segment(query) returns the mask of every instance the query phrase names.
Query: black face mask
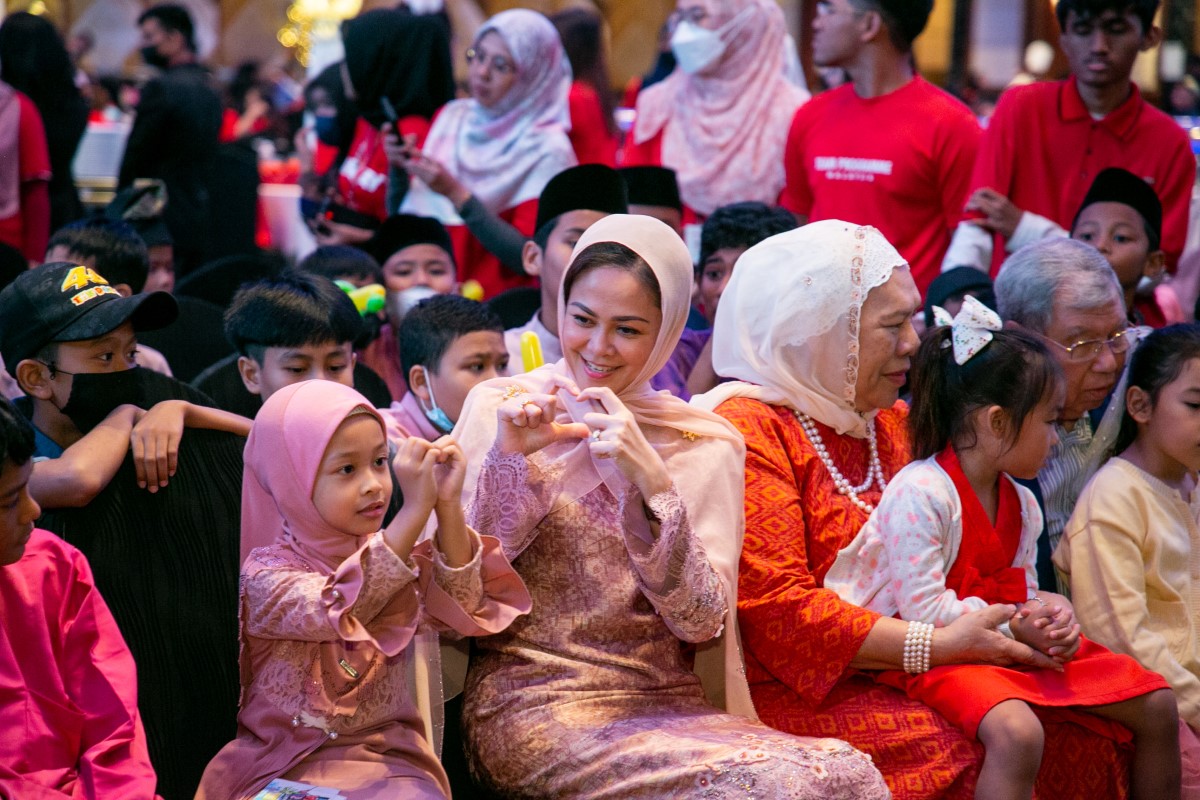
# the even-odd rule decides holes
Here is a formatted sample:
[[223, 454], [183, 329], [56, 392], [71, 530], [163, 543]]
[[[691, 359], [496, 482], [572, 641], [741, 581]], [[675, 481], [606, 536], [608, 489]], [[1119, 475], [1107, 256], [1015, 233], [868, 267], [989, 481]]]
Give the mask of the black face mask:
[[105, 373], [73, 373], [71, 393], [67, 403], [60, 409], [76, 426], [82, 433], [86, 433], [105, 419], [113, 410], [124, 404], [143, 405], [144, 392], [141, 378], [142, 372], [140, 367]]
[[165, 69], [169, 67], [169, 62], [167, 58], [161, 55], [155, 46], [146, 46], [141, 48], [140, 53], [142, 58], [149, 66], [161, 69]]

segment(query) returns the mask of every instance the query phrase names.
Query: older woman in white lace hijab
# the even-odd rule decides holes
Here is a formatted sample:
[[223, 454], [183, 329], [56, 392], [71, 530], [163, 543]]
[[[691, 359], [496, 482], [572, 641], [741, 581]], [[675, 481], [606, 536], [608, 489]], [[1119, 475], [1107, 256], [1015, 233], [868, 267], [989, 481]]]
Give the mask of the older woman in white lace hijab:
[[[973, 787], [982, 751], [934, 711], [860, 671], [903, 668], [928, 646], [932, 663], [1050, 664], [1047, 658], [994, 629], [1014, 613], [1011, 607], [993, 606], [935, 631], [928, 645], [919, 629], [844, 602], [821, 584], [838, 551], [850, 543], [873, 510], [887, 481], [910, 460], [905, 403], [897, 400], [918, 342], [911, 318], [922, 306], [907, 263], [876, 229], [828, 219], [768, 239], [743, 254], [718, 306], [713, 335], [713, 362], [718, 375], [736, 379], [692, 400], [695, 405], [716, 410], [743, 433], [746, 443], [746, 529], [739, 569], [738, 608], [748, 683], [762, 721], [793, 734], [838, 736], [871, 755], [898, 799], [939, 797]], [[1075, 726], [1050, 724], [1043, 764], [1054, 764], [1064, 752], [1108, 751], [1084, 765], [1064, 755], [1071, 778], [1096, 787], [1124, 779], [1111, 771], [1118, 760], [1104, 740]], [[1056, 791], [1077, 796], [1063, 784]]]

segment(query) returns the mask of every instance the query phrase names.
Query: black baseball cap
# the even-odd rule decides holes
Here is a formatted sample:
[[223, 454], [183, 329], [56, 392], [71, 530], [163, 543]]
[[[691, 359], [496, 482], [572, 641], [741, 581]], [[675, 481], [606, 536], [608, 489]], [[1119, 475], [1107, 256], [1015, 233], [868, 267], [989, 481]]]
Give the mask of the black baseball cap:
[[136, 331], [157, 330], [168, 325], [178, 317], [178, 307], [174, 298], [166, 291], [123, 297], [94, 269], [70, 262], [52, 262], [24, 272], [0, 293], [0, 355], [10, 371], [22, 360], [34, 357], [46, 345], [55, 342], [85, 341], [103, 336], [130, 320]]

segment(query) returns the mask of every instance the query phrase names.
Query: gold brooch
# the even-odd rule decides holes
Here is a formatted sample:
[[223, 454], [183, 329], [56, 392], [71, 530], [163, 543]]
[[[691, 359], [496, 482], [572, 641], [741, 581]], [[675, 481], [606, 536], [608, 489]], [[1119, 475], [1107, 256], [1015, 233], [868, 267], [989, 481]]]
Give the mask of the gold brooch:
[[527, 390], [520, 386], [515, 384], [506, 387], [503, 397], [503, 399], [510, 399], [519, 395], [527, 393]]
[[700, 438], [699, 434], [689, 431], [683, 431], [682, 436], [687, 440], [693, 442]]

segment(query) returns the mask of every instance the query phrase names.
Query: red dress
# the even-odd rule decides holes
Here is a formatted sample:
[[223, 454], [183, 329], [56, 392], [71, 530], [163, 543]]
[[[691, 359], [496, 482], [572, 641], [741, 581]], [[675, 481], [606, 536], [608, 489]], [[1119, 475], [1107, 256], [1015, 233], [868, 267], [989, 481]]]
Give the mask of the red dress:
[[[957, 665], [936, 667], [918, 676], [898, 671], [879, 672], [878, 681], [906, 691], [908, 695], [937, 710], [969, 736], [976, 737], [979, 723], [996, 704], [1014, 698], [1031, 704], [1041, 719], [1073, 722], [1119, 742], [1131, 742], [1129, 730], [1109, 720], [1066, 707], [1111, 704], [1169, 686], [1160, 676], [1147, 670], [1129, 656], [1115, 653], [1084, 638], [1076, 656], [1059, 671], [1035, 668], [1009, 668], [986, 665]], [[1008, 479], [1000, 479], [997, 520], [994, 527], [966, 477], [953, 450], [948, 448], [935, 458], [950, 477], [958, 493], [962, 509], [962, 536], [957, 557], [946, 575], [946, 586], [962, 597], [977, 596], [991, 603], [1023, 604], [1027, 594], [1024, 570], [1013, 565], [1022, 533], [1021, 505], [1015, 486]]]
[[[739, 569], [738, 607], [747, 674], [755, 706], [763, 722], [792, 734], [841, 738], [871, 755], [897, 800], [931, 800], [935, 798], [972, 798], [984, 749], [931, 708], [849, 666], [878, 618], [877, 613], [846, 603], [821, 585], [839, 550], [851, 543], [868, 516], [838, 492], [790, 409], [736, 397], [716, 409], [742, 432], [746, 441], [746, 532]], [[1127, 799], [1129, 749], [1076, 725], [1050, 721], [1046, 726], [1045, 750], [1035, 790], [1040, 798]], [[880, 462], [889, 479], [910, 461], [904, 403], [898, 403], [876, 417]], [[864, 480], [869, 457], [867, 441], [839, 436], [826, 426], [816, 422], [829, 453], [847, 480], [856, 485]], [[877, 503], [881, 493], [876, 488], [859, 495], [868, 503]]]

